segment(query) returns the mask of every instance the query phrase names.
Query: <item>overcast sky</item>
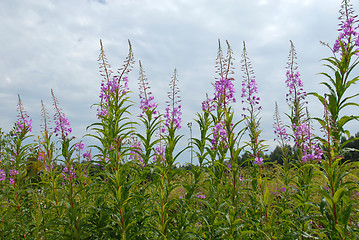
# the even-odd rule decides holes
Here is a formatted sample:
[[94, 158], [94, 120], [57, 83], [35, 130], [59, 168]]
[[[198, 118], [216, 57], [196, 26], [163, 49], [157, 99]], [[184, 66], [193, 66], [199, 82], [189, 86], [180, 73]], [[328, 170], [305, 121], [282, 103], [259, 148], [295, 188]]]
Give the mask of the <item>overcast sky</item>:
[[[286, 88], [284, 84], [287, 59], [292, 39], [297, 51], [298, 63], [305, 90], [320, 92], [326, 90], [318, 83], [325, 79], [317, 73], [325, 70], [320, 60], [331, 55], [329, 49], [320, 45], [320, 41], [328, 42], [332, 45], [337, 37], [340, 0], [176, 0], [85, 0], [1, 0], [0, 5], [0, 127], [6, 132], [10, 130], [17, 117], [17, 94], [21, 95], [25, 109], [33, 120], [35, 134], [39, 134], [41, 119], [41, 99], [52, 116], [53, 110], [50, 89], [53, 89], [62, 109], [70, 121], [73, 128], [73, 135], [80, 139], [86, 132], [86, 127], [97, 120], [95, 108], [89, 108], [92, 104], [97, 103], [101, 78], [98, 70], [99, 40], [102, 39], [107, 57], [114, 71], [120, 67], [128, 52], [128, 38], [131, 41], [136, 61], [133, 71], [129, 76], [130, 87], [133, 92], [133, 100], [139, 102], [137, 84], [139, 67], [137, 60], [141, 60], [156, 100], [163, 112], [167, 98], [168, 84], [175, 68], [177, 68], [182, 101], [183, 119], [181, 134], [185, 134], [184, 141], [189, 137], [187, 123], [195, 119], [195, 113], [199, 111], [206, 94], [213, 95], [212, 83], [215, 77], [215, 61], [218, 48], [218, 38], [222, 43], [222, 48], [226, 51], [225, 40], [229, 41], [234, 52], [237, 97], [239, 101], [242, 76], [240, 62], [244, 40], [255, 73], [262, 105], [262, 136], [271, 147], [275, 146], [272, 124], [275, 101], [279, 103], [280, 111], [285, 122], [284, 112], [289, 111], [285, 101]], [[320, 117], [324, 114], [322, 108], [314, 98], [308, 97], [311, 115]], [[242, 112], [240, 103], [236, 105], [238, 118]], [[138, 104], [133, 109], [134, 115], [138, 114]], [[180, 161], [188, 161], [185, 156]], [[359, 9], [357, 3], [353, 9]]]

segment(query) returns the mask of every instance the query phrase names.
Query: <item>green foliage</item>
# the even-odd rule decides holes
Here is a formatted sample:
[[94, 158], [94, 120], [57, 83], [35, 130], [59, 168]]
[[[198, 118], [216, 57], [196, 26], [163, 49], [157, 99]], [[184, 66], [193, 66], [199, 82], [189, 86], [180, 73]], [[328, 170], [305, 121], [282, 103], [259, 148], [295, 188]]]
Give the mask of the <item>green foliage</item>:
[[[347, 49], [340, 40], [342, 55], [323, 59], [332, 73], [321, 73], [329, 80], [322, 83], [329, 92], [323, 95], [312, 93], [323, 105], [325, 113], [323, 118], [310, 118], [302, 98], [295, 97], [289, 104], [288, 118], [295, 142], [294, 147], [284, 138], [280, 139], [278, 147], [268, 156], [263, 153], [266, 147], [261, 137], [259, 107], [252, 105], [247, 109], [248, 116], [238, 118], [234, 108], [224, 95], [218, 94], [214, 100], [207, 98], [208, 108], [196, 114], [195, 122], [198, 128], [198, 135], [190, 138], [191, 151], [199, 165], [189, 164], [178, 169], [178, 157], [190, 147], [178, 148], [184, 136], [178, 134], [178, 126], [172, 117], [172, 122], [162, 119], [172, 114], [160, 115], [155, 108], [144, 108], [143, 114], [134, 122], [131, 115], [133, 106], [127, 86], [127, 76], [134, 62], [131, 44], [129, 42], [129, 53], [122, 66], [114, 76], [107, 61], [102, 44], [99, 57], [100, 72], [103, 77], [101, 97], [98, 107], [98, 121], [88, 127], [90, 137], [98, 142], [91, 147], [96, 151], [96, 156], [84, 158], [81, 152], [81, 142], [63, 133], [57, 140], [49, 130], [47, 113], [42, 102], [43, 123], [41, 134], [35, 141], [31, 141], [30, 126], [19, 128], [17, 124], [7, 135], [0, 130], [0, 235], [1, 239], [167, 239], [359, 239], [359, 168], [357, 159], [358, 135], [351, 137], [345, 126], [358, 117], [343, 114], [344, 109], [359, 106], [354, 100], [359, 94], [346, 95], [359, 79], [351, 76], [358, 63], [354, 56], [358, 53], [351, 43]], [[228, 42], [225, 57], [219, 42], [216, 66], [218, 77], [229, 82], [233, 80], [234, 63], [233, 52]], [[310, 132], [312, 119], [316, 119], [322, 128], [323, 137], [310, 135], [295, 138], [298, 124], [306, 124]], [[304, 142], [320, 140], [321, 158], [304, 160], [305, 149]], [[171, 84], [170, 101], [173, 109], [178, 102], [177, 76], [175, 71]], [[244, 78], [251, 81], [253, 72], [244, 46], [243, 60]], [[291, 43], [289, 73], [294, 74], [296, 57], [293, 43]], [[282, 126], [277, 105], [274, 119], [277, 125]], [[57, 101], [53, 95], [57, 117], [62, 116]], [[141, 64], [140, 79], [144, 82], [144, 76]], [[250, 140], [241, 140], [245, 134]], [[264, 162], [255, 162], [264, 157]], [[20, 101], [19, 108], [23, 111]]]

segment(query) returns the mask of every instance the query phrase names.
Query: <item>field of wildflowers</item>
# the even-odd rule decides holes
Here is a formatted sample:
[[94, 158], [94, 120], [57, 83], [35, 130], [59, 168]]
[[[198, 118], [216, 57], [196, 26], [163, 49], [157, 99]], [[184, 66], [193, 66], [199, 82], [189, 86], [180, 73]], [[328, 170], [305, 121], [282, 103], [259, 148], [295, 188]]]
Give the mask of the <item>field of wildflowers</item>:
[[[33, 124], [25, 109], [20, 97], [18, 101], [18, 118], [11, 132], [0, 134], [0, 203], [0, 239], [359, 239], [359, 179], [358, 162], [343, 162], [343, 156], [349, 143], [356, 140], [346, 128], [347, 123], [358, 120], [358, 115], [342, 115], [343, 109], [349, 108], [358, 111], [359, 103], [354, 101], [359, 94], [349, 95], [348, 90], [356, 86], [359, 76], [352, 76], [359, 62], [359, 29], [358, 20], [349, 1], [343, 0], [340, 12], [339, 36], [333, 45], [323, 43], [330, 51], [331, 57], [323, 59], [325, 70], [322, 74], [328, 80], [321, 83], [329, 90], [323, 95], [306, 91], [297, 68], [295, 47], [291, 41], [285, 83], [288, 89], [286, 99], [289, 109], [285, 117], [289, 118], [291, 124], [283, 125], [277, 104], [274, 114], [274, 132], [283, 157], [281, 165], [265, 161], [266, 140], [261, 138], [260, 114], [261, 108], [254, 71], [244, 41], [241, 59], [242, 88], [238, 95], [233, 85], [234, 61], [230, 44], [226, 42], [227, 52], [223, 52], [220, 43], [217, 55], [216, 68], [217, 77], [214, 83], [214, 95], [205, 99], [202, 104], [202, 111], [196, 114], [195, 125], [200, 133], [198, 138], [191, 138], [190, 146], [179, 150], [179, 142], [182, 137], [177, 131], [181, 126], [181, 101], [176, 68], [169, 85], [167, 106], [163, 114], [159, 110], [142, 66], [139, 61], [140, 114], [134, 122], [130, 112], [136, 106], [129, 96], [128, 75], [135, 63], [131, 43], [123, 66], [115, 72], [110, 67], [101, 41], [99, 62], [102, 79], [98, 103], [96, 104], [98, 121], [88, 126], [89, 136], [99, 143], [85, 148], [85, 144], [71, 136], [71, 125], [52, 90], [53, 107], [55, 112], [53, 121], [42, 101], [42, 111], [41, 136], [34, 137], [31, 133]], [[306, 98], [308, 94], [315, 96], [323, 105], [323, 117], [311, 117], [308, 111]], [[191, 151], [199, 165], [188, 164], [188, 168], [176, 169], [176, 160], [185, 151]], [[236, 120], [232, 103], [242, 101], [241, 118]], [[321, 126], [320, 135], [314, 135], [313, 121]], [[242, 153], [251, 156], [245, 161], [240, 161]], [[243, 136], [248, 136], [248, 141], [243, 141]]]

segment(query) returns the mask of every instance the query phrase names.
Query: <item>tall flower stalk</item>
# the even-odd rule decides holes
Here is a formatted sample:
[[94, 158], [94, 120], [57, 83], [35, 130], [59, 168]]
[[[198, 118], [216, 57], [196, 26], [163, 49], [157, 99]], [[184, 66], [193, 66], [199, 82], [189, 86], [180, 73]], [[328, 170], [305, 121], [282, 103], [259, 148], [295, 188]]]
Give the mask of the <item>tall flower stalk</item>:
[[132, 218], [135, 209], [131, 207], [134, 200], [132, 193], [134, 185], [134, 180], [132, 172], [132, 161], [128, 161], [129, 157], [139, 152], [138, 146], [131, 146], [131, 141], [134, 135], [134, 122], [130, 121], [131, 114], [129, 110], [133, 105], [129, 98], [128, 74], [131, 72], [134, 62], [134, 57], [131, 44], [129, 40], [129, 52], [122, 66], [118, 69], [116, 75], [112, 70], [110, 65], [107, 60], [103, 46], [102, 41], [100, 41], [100, 52], [98, 60], [102, 79], [99, 96], [100, 100], [97, 106], [99, 122], [93, 124], [88, 127], [95, 133], [89, 134], [101, 143], [93, 146], [100, 152], [95, 156], [97, 164], [109, 173], [101, 176], [105, 180], [96, 182], [104, 189], [98, 193], [98, 196], [108, 199], [106, 203], [97, 202], [96, 206], [101, 209], [112, 209], [112, 211], [105, 210], [103, 213], [108, 219], [106, 220], [114, 222], [109, 226], [104, 226], [96, 211], [94, 211], [97, 220], [96, 224], [99, 232], [104, 231], [104, 229], [111, 229], [115, 238], [127, 239], [131, 239], [135, 233], [130, 226], [136, 226], [136, 219]]
[[[306, 100], [307, 94], [303, 87], [303, 83], [298, 70], [296, 50], [292, 41], [290, 41], [290, 49], [288, 58], [285, 84], [288, 88], [288, 92], [286, 95], [286, 100], [290, 110], [290, 113], [286, 115], [289, 117], [292, 134], [291, 136], [294, 141], [294, 157], [291, 165], [295, 167], [297, 171], [297, 175], [289, 180], [295, 183], [296, 188], [293, 189], [297, 207], [293, 212], [297, 218], [305, 218], [305, 221], [302, 221], [297, 225], [298, 229], [298, 237], [304, 238], [305, 234], [311, 234], [312, 229], [310, 224], [312, 220], [309, 216], [312, 214], [313, 208], [310, 204], [313, 193], [313, 185], [312, 181], [314, 174], [314, 170], [312, 164], [321, 159], [321, 151], [318, 145], [318, 143], [312, 131], [311, 121], [307, 109], [307, 102]], [[285, 191], [286, 197], [291, 187], [287, 186], [283, 186], [287, 189]]]
[[167, 107], [166, 108], [164, 118], [164, 125], [161, 130], [162, 134], [164, 135], [163, 139], [165, 144], [164, 153], [162, 148], [157, 148], [156, 153], [156, 164], [160, 172], [158, 174], [160, 178], [155, 184], [157, 198], [154, 199], [156, 207], [155, 208], [155, 212], [157, 212], [157, 221], [156, 226], [152, 226], [159, 232], [159, 239], [167, 239], [171, 238], [172, 234], [169, 230], [170, 223], [175, 217], [172, 209], [175, 205], [175, 201], [170, 201], [169, 197], [175, 186], [172, 181], [176, 173], [173, 168], [176, 160], [179, 156], [186, 148], [181, 150], [175, 154], [175, 149], [179, 141], [184, 135], [177, 135], [175, 132], [181, 128], [181, 104], [180, 106], [181, 99], [179, 95], [180, 91], [178, 85], [178, 81], [177, 70], [175, 69], [171, 80], [169, 84], [170, 89], [168, 93]]
[[[349, 0], [343, 0], [342, 3], [340, 12], [339, 35], [337, 40], [336, 40], [333, 48], [328, 45], [330, 44], [322, 43], [325, 45], [332, 51], [333, 56], [322, 60], [325, 61], [324, 66], [329, 67], [330, 73], [325, 72], [319, 73], [329, 80], [320, 83], [325, 86], [329, 92], [323, 95], [316, 93], [310, 93], [313, 95], [321, 102], [326, 102], [333, 123], [337, 131], [333, 133], [336, 140], [335, 147], [339, 152], [350, 142], [354, 140], [350, 138], [350, 132], [344, 128], [350, 122], [358, 118], [357, 114], [349, 116], [340, 114], [343, 110], [350, 108], [358, 109], [359, 105], [351, 99], [358, 97], [359, 93], [349, 95], [348, 90], [354, 86], [359, 81], [359, 76], [352, 76], [354, 73], [354, 68], [359, 64], [359, 26], [357, 16], [353, 14], [355, 13]], [[349, 140], [342, 144], [340, 144], [342, 136], [346, 135]]]
[[64, 219], [66, 224], [65, 225], [66, 231], [64, 231], [64, 235], [69, 234], [76, 239], [81, 239], [81, 216], [80, 209], [78, 201], [75, 196], [75, 171], [73, 168], [74, 161], [73, 154], [75, 150], [75, 144], [70, 145], [71, 141], [75, 138], [70, 138], [69, 135], [72, 131], [69, 120], [65, 116], [64, 112], [62, 110], [59, 106], [59, 102], [55, 96], [53, 91], [51, 88], [51, 93], [52, 95], [55, 112], [54, 120], [55, 124], [54, 134], [60, 137], [60, 140], [62, 148], [61, 150], [64, 164], [63, 172], [68, 173], [68, 178], [64, 178], [65, 182], [64, 189], [67, 195], [69, 207], [67, 210], [68, 216], [69, 219]]
[[[19, 238], [24, 239], [30, 236], [26, 230], [29, 226], [29, 220], [30, 216], [26, 212], [24, 208], [27, 201], [26, 196], [26, 167], [29, 157], [31, 157], [31, 150], [34, 144], [30, 143], [26, 144], [26, 140], [32, 136], [28, 134], [32, 131], [32, 122], [24, 108], [20, 95], [18, 95], [18, 119], [13, 129], [10, 133], [9, 143], [5, 148], [5, 154], [8, 158], [8, 160], [1, 164], [6, 168], [1, 170], [1, 182], [5, 183], [1, 189], [1, 201], [7, 211], [2, 212], [2, 216], [8, 225], [8, 229], [13, 233], [8, 236], [15, 239]], [[14, 218], [8, 218], [9, 214], [13, 214]]]
[[139, 152], [141, 156], [144, 166], [149, 165], [150, 159], [154, 157], [155, 153], [154, 154], [154, 149], [156, 145], [160, 140], [160, 139], [153, 140], [155, 133], [159, 128], [160, 122], [159, 114], [157, 109], [157, 105], [154, 101], [154, 97], [152, 93], [146, 76], [142, 66], [141, 61], [139, 61], [140, 70], [139, 73], [139, 77], [138, 81], [140, 93], [139, 95], [140, 99], [140, 108], [142, 111], [139, 117], [145, 128], [145, 135], [137, 134], [141, 142], [143, 147], [143, 151]]
[[246, 126], [249, 136], [249, 141], [247, 145], [250, 149], [252, 159], [251, 163], [252, 189], [250, 196], [252, 207], [258, 204], [257, 199], [258, 195], [260, 200], [261, 211], [265, 219], [264, 226], [267, 233], [265, 233], [266, 237], [273, 239], [272, 235], [273, 229], [272, 222], [270, 218], [270, 207], [271, 201], [268, 193], [268, 189], [264, 187], [262, 176], [262, 166], [264, 162], [264, 156], [263, 152], [265, 149], [264, 141], [260, 137], [261, 132], [260, 127], [260, 120], [259, 115], [262, 108], [259, 102], [258, 91], [253, 69], [246, 50], [245, 42], [243, 42], [242, 65], [243, 78], [242, 83], [242, 95], [241, 93], [243, 108], [243, 116], [245, 120]]
[[[343, 0], [341, 5], [339, 21], [339, 35], [335, 42], [333, 48], [326, 44], [332, 52], [333, 56], [328, 58], [323, 59], [324, 65], [330, 69], [330, 73], [324, 72], [320, 74], [327, 78], [327, 81], [320, 82], [330, 91], [322, 95], [315, 93], [311, 93], [323, 104], [325, 113], [324, 118], [316, 118], [324, 131], [325, 135], [321, 140], [323, 147], [323, 159], [318, 170], [325, 178], [327, 187], [318, 190], [323, 198], [320, 207], [321, 224], [325, 226], [325, 232], [328, 238], [333, 239], [347, 239], [354, 236], [353, 227], [348, 224], [353, 213], [352, 208], [354, 203], [350, 197], [355, 186], [349, 181], [343, 178], [349, 173], [350, 163], [342, 163], [343, 154], [347, 144], [357, 138], [350, 138], [350, 133], [346, 128], [346, 124], [358, 118], [358, 115], [347, 116], [342, 114], [343, 110], [354, 109], [358, 109], [359, 105], [351, 99], [358, 97], [359, 93], [349, 95], [348, 90], [352, 88], [359, 80], [359, 76], [352, 76], [359, 62], [359, 40], [358, 21], [351, 4], [349, 0]], [[349, 140], [340, 142], [345, 134]]]
[[[241, 131], [237, 132], [237, 128], [241, 121], [235, 121], [234, 109], [231, 105], [236, 102], [234, 83], [234, 63], [233, 50], [226, 40], [227, 50], [226, 56], [224, 54], [219, 40], [216, 64], [216, 80], [213, 85], [214, 89], [214, 94], [213, 98], [207, 98], [202, 104], [202, 114], [197, 114], [199, 119], [195, 121], [200, 125], [201, 137], [198, 139], [194, 138], [193, 141], [198, 149], [197, 154], [198, 159], [201, 167], [205, 164], [204, 160], [207, 160], [210, 167], [206, 169], [208, 175], [207, 186], [208, 195], [213, 196], [204, 202], [207, 206], [203, 213], [204, 217], [203, 222], [207, 223], [202, 226], [206, 238], [211, 239], [218, 237], [221, 233], [215, 231], [217, 224], [222, 218], [220, 211], [228, 213], [229, 221], [225, 223], [229, 230], [225, 236], [230, 237], [239, 236], [239, 227], [240, 222], [236, 221], [239, 213], [238, 203], [239, 195], [239, 173], [240, 169], [237, 160], [242, 149], [239, 145], [241, 136]], [[198, 191], [197, 186], [201, 172], [194, 167], [193, 175], [195, 180], [190, 188], [192, 193]], [[230, 200], [226, 203], [231, 208], [226, 210], [223, 208], [224, 204], [224, 197], [221, 190], [225, 186], [224, 190], [231, 194]], [[212, 129], [212, 133], [208, 132]]]

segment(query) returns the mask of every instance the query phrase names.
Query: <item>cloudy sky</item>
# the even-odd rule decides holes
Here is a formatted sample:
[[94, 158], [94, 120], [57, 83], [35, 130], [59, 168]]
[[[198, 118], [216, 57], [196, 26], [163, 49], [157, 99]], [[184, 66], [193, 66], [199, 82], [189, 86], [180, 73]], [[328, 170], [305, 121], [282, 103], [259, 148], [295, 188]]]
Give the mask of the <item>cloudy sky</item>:
[[[285, 121], [284, 112], [289, 111], [285, 101], [285, 68], [292, 40], [297, 50], [299, 70], [306, 90], [321, 92], [325, 90], [319, 83], [324, 78], [317, 73], [325, 70], [320, 59], [330, 56], [329, 49], [320, 45], [320, 41], [335, 43], [341, 0], [175, 0], [26, 0], [2, 0], [0, 4], [0, 57], [0, 126], [5, 133], [10, 130], [17, 116], [17, 94], [20, 94], [25, 108], [33, 120], [35, 134], [39, 133], [41, 120], [41, 100], [43, 100], [49, 112], [53, 115], [53, 110], [50, 90], [53, 89], [61, 107], [70, 121], [73, 128], [73, 134], [80, 139], [86, 132], [86, 127], [97, 120], [96, 111], [91, 105], [98, 102], [99, 88], [101, 81], [97, 62], [100, 46], [99, 41], [102, 39], [107, 57], [114, 71], [120, 67], [128, 52], [128, 38], [131, 41], [136, 61], [133, 71], [129, 76], [134, 101], [138, 101], [137, 81], [139, 68], [138, 59], [142, 63], [155, 97], [161, 109], [164, 109], [167, 98], [168, 84], [175, 68], [177, 68], [182, 100], [183, 118], [183, 126], [180, 133], [185, 135], [181, 144], [185, 145], [189, 136], [186, 124], [195, 118], [195, 113], [199, 111], [206, 94], [213, 95], [213, 88], [211, 84], [216, 76], [214, 68], [219, 38], [225, 51], [225, 40], [228, 40], [234, 52], [235, 61], [237, 98], [240, 98], [241, 77], [240, 62], [244, 40], [255, 72], [263, 108], [261, 115], [262, 119], [263, 138], [268, 140], [267, 144], [275, 147], [272, 124], [275, 101], [279, 103], [281, 112]], [[308, 98], [311, 116], [323, 116], [323, 109], [314, 98]], [[241, 106], [237, 104], [237, 115], [240, 116]], [[133, 115], [138, 114], [137, 105], [133, 109]], [[183, 157], [180, 161], [185, 162], [189, 158]], [[358, 3], [353, 9], [358, 9]]]

